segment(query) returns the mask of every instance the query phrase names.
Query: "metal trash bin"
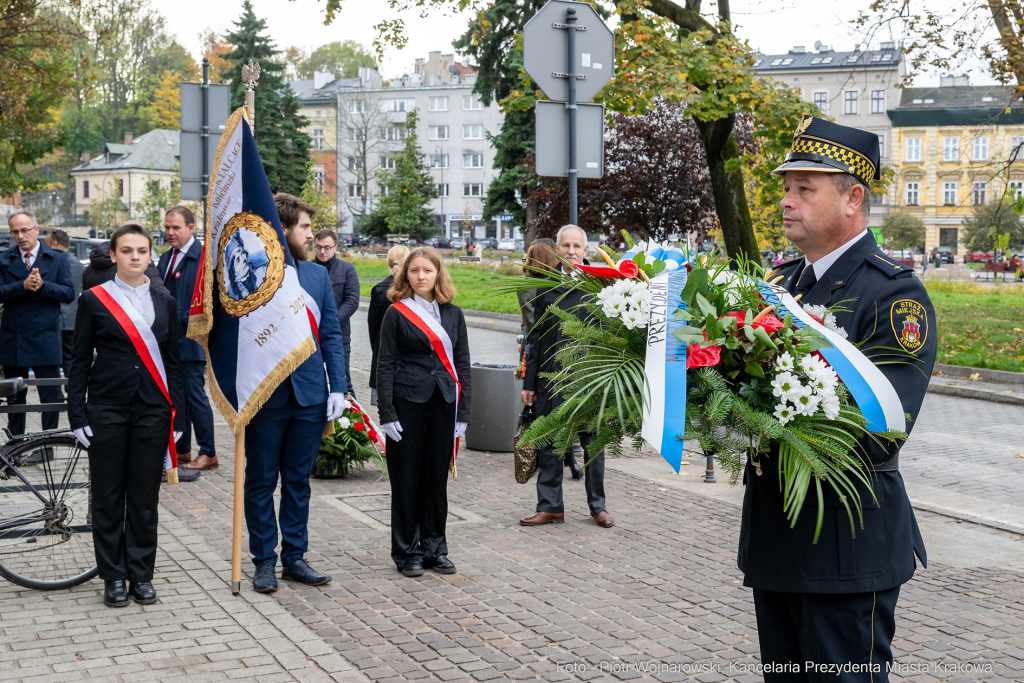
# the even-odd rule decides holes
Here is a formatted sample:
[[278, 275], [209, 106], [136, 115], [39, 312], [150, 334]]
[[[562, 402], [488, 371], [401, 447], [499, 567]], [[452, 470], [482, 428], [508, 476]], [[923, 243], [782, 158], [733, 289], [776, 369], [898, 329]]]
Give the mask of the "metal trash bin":
[[475, 364], [471, 365], [472, 395], [472, 421], [465, 434], [466, 447], [473, 450], [504, 452], [512, 452], [514, 448], [514, 438], [522, 408], [522, 381], [515, 379], [515, 365]]

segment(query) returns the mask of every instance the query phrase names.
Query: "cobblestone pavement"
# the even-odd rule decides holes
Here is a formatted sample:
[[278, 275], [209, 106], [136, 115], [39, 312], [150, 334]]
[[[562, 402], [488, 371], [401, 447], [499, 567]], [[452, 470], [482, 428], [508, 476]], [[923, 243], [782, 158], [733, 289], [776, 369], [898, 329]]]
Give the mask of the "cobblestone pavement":
[[[221, 467], [194, 483], [163, 488], [163, 533], [157, 587], [165, 597], [156, 608], [132, 608], [123, 616], [101, 607], [97, 583], [48, 596], [1, 587], [2, 658], [39, 672], [0, 671], [0, 680], [52, 680], [66, 672], [118, 680], [204, 680], [224, 676], [245, 680], [306, 680], [329, 675], [342, 680], [643, 680], [756, 681], [758, 642], [751, 598], [735, 565], [739, 512], [735, 488], [698, 484], [704, 464], [694, 456], [688, 477], [667, 476], [658, 457], [639, 452], [610, 465], [605, 484], [616, 527], [602, 530], [588, 516], [582, 482], [566, 480], [566, 524], [526, 529], [515, 523], [535, 506], [534, 484], [514, 485], [510, 455], [470, 451], [461, 454], [458, 480], [449, 480], [451, 557], [460, 571], [452, 576], [401, 577], [389, 557], [388, 482], [373, 468], [341, 480], [314, 480], [308, 560], [335, 580], [317, 589], [282, 581], [282, 590], [270, 597], [254, 595], [244, 576], [242, 596], [232, 598], [227, 590], [233, 480], [233, 439], [222, 424], [217, 431]], [[1022, 536], [925, 511], [919, 515], [927, 538], [969, 539], [968, 531], [990, 537], [1009, 550], [999, 561], [933, 561], [903, 588], [897, 614], [896, 654], [903, 671], [893, 681], [1024, 681], [1024, 568], [1013, 552], [1024, 553]], [[1024, 409], [930, 394], [902, 462], [911, 497], [924, 493], [933, 504], [1013, 517], [1019, 523], [1024, 459], [1012, 458]], [[473, 360], [515, 362], [508, 334], [470, 329]], [[355, 385], [365, 395], [367, 346], [357, 334], [353, 350]], [[103, 670], [103, 666], [139, 666], [138, 671]], [[274, 653], [297, 641], [299, 653]], [[81, 652], [81, 642], [100, 654]]]

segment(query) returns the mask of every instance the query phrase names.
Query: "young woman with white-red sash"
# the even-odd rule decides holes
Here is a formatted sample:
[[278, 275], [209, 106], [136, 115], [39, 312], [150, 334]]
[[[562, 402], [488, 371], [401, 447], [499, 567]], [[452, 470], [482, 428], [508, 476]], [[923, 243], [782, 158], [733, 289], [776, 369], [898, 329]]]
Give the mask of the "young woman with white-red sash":
[[459, 440], [471, 418], [470, 353], [463, 310], [451, 303], [456, 293], [439, 252], [429, 246], [414, 249], [405, 259], [387, 295], [393, 305], [388, 308], [381, 325], [376, 372], [379, 416], [387, 436], [386, 454], [392, 493], [392, 558], [404, 576], [421, 576], [428, 567], [441, 574], [455, 574], [455, 564], [449, 559], [445, 532], [447, 512], [447, 484], [449, 469], [454, 473]]
[[157, 510], [159, 490], [165, 469], [176, 468], [174, 441], [180, 436], [184, 417], [184, 389], [178, 354], [178, 327], [175, 301], [166, 291], [153, 287], [144, 273], [151, 260], [152, 239], [140, 225], [126, 224], [112, 234], [110, 254], [118, 269], [114, 280], [82, 292], [78, 307], [68, 387], [69, 423], [79, 441], [88, 449], [92, 483], [92, 527], [99, 577], [105, 581], [104, 603], [112, 608], [129, 605], [129, 598], [140, 604], [152, 604], [157, 598], [152, 585], [157, 544]]

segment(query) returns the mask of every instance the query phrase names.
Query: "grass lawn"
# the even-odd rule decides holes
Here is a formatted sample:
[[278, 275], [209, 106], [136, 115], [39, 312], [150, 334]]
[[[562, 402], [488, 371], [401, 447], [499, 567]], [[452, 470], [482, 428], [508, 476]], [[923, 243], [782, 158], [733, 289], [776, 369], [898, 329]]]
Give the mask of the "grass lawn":
[[[972, 367], [1024, 372], [1024, 286], [1017, 285], [986, 287], [970, 283], [930, 281], [926, 286], [936, 310], [939, 346], [937, 362]], [[455, 303], [464, 309], [514, 314], [520, 313], [515, 294], [499, 294], [492, 290], [501, 275], [514, 273], [510, 265], [495, 269], [474, 264], [449, 265], [452, 278], [458, 292]], [[352, 258], [360, 278], [385, 278], [388, 270], [381, 259]], [[361, 295], [368, 296], [373, 283], [361, 281]]]
[[936, 311], [939, 336], [938, 362], [962, 366], [1024, 372], [1024, 286], [985, 287], [969, 283], [945, 282], [931, 282], [926, 285]]

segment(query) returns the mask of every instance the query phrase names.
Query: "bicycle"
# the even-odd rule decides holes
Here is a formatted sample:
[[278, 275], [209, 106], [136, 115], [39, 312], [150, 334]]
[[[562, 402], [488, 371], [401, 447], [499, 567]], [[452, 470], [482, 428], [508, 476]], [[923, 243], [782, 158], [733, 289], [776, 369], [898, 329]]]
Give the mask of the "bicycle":
[[[0, 575], [17, 585], [36, 590], [58, 590], [81, 584], [98, 575], [92, 539], [91, 499], [91, 480], [88, 456], [69, 429], [60, 429], [14, 436], [4, 427], [8, 440], [0, 446]], [[0, 398], [8, 398], [8, 405], [0, 407], [0, 413], [59, 412], [67, 409], [66, 404], [10, 405], [12, 398], [29, 386], [50, 386], [64, 384], [66, 379], [0, 379]]]

